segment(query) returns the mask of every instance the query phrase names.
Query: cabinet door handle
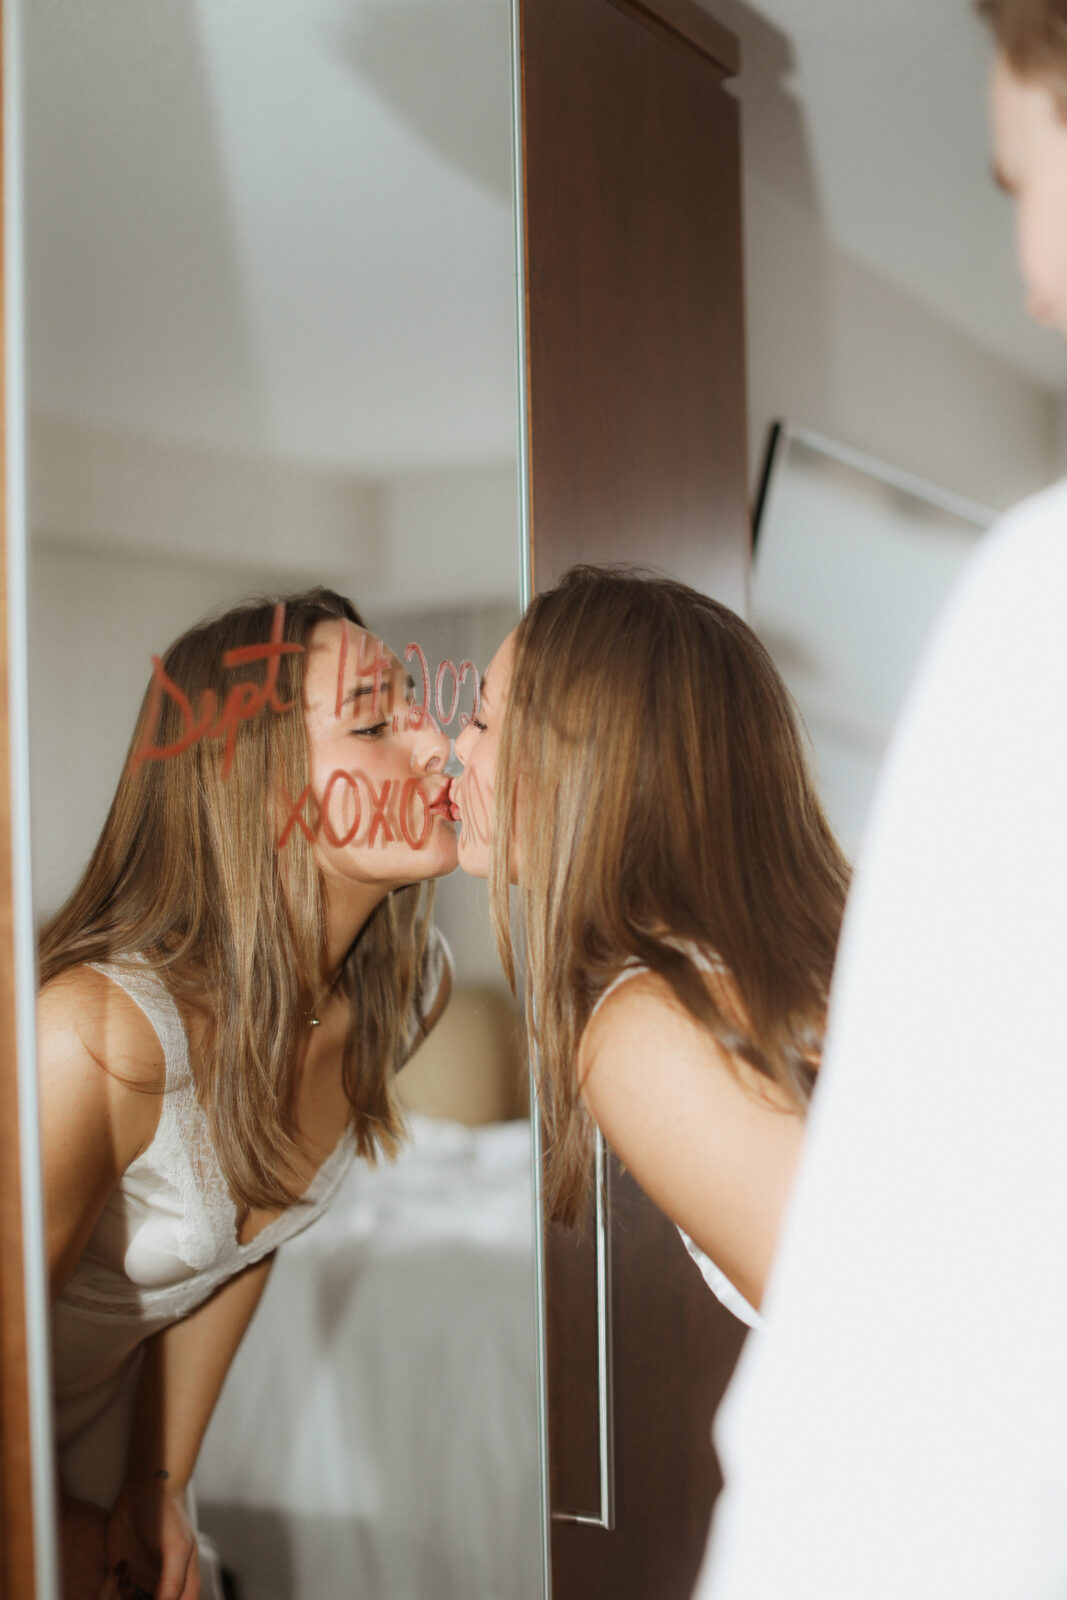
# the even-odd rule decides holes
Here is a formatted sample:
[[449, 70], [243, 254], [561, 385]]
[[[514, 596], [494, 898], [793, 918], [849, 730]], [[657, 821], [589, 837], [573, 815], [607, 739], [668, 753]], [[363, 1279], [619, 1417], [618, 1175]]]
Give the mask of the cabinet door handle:
[[598, 1452], [599, 1507], [596, 1513], [554, 1512], [553, 1519], [613, 1530], [615, 1525], [615, 1501], [611, 1271], [611, 1175], [609, 1151], [598, 1128], [595, 1135], [595, 1236], [596, 1300]]

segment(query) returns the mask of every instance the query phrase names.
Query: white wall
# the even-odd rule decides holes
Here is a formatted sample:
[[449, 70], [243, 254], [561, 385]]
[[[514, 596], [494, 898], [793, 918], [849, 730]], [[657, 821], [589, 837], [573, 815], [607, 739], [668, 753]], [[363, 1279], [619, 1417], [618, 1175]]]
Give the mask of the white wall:
[[140, 555], [36, 537], [30, 552], [29, 620], [30, 749], [34, 895], [38, 916], [55, 910], [75, 884], [102, 827], [125, 757], [142, 697], [151, 674], [151, 654], [162, 652], [175, 636], [210, 611], [272, 586], [270, 573], [250, 567], [224, 567], [146, 551]]
[[34, 536], [80, 548], [149, 557], [182, 558], [205, 567], [262, 569], [274, 577], [265, 587], [291, 588], [322, 581], [352, 595], [370, 615], [403, 599], [412, 608], [514, 598], [519, 586], [519, 496], [515, 458], [497, 458], [372, 478], [276, 456], [259, 456], [124, 433], [36, 414], [30, 428], [30, 518]]
[[[820, 34], [831, 22], [814, 0], [696, 0], [740, 39], [741, 70], [727, 87], [741, 105], [750, 481], [757, 482], [769, 422], [780, 419], [817, 431], [993, 509], [1000, 509], [1053, 478], [1067, 459], [1054, 445], [1053, 404], [1042, 388], [870, 266], [846, 254], [835, 242], [826, 218], [818, 151], [825, 153], [827, 130], [823, 115], [817, 147], [805, 98], [834, 52]], [[950, 188], [934, 226], [919, 202], [909, 208], [910, 174], [896, 145], [891, 152], [870, 150], [870, 172], [894, 172], [895, 193], [887, 197], [898, 213], [924, 216], [932, 261], [944, 259], [943, 246], [971, 224], [954, 211]], [[805, 17], [800, 43], [778, 19], [801, 14]], [[980, 139], [973, 158], [983, 170], [989, 161], [976, 105]], [[867, 140], [876, 136], [874, 118], [859, 123]], [[989, 250], [1001, 251], [1004, 239], [994, 238]]]
[[1047, 393], [869, 268], [847, 257], [831, 243], [812, 204], [783, 194], [755, 172], [746, 169], [744, 191], [745, 271], [750, 471], [755, 482], [770, 421], [781, 418], [825, 434], [994, 509], [1003, 508], [1053, 478], [1067, 461], [1067, 446], [1056, 450], [1056, 407]]

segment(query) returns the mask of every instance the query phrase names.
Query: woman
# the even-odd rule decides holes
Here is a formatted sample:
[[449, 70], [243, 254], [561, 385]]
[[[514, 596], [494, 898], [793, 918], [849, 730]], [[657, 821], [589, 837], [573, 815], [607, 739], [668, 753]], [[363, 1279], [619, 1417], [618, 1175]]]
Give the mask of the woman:
[[590, 1175], [591, 1117], [646, 1190], [710, 1260], [700, 1263], [713, 1288], [746, 1321], [756, 1316], [801, 1141], [803, 1117], [819, 1059], [826, 1002], [849, 873], [810, 781], [790, 699], [763, 647], [743, 622], [723, 606], [678, 583], [610, 570], [577, 568], [535, 601], [489, 665], [480, 715], [456, 742], [465, 770], [454, 795], [461, 867], [491, 880], [494, 924], [506, 972], [514, 985], [516, 965], [508, 912], [508, 884], [518, 882], [528, 1033], [537, 1053], [547, 1142], [549, 1203], [556, 1218], [577, 1222]]
[[411, 703], [411, 681], [401, 663], [368, 634], [350, 602], [322, 588], [280, 602], [244, 605], [183, 635], [157, 664], [107, 822], [80, 885], [42, 933], [39, 1050], [50, 1263], [53, 1282], [56, 1402], [66, 1594], [96, 1597], [115, 1568], [162, 1600], [193, 1600], [201, 1592], [188, 1487], [199, 1444], [226, 1371], [263, 1288], [274, 1248], [325, 1208], [355, 1155], [393, 1154], [403, 1129], [391, 1079], [446, 1003], [449, 981], [440, 939], [429, 927], [424, 883], [455, 868], [457, 847], [448, 805], [447, 740]]

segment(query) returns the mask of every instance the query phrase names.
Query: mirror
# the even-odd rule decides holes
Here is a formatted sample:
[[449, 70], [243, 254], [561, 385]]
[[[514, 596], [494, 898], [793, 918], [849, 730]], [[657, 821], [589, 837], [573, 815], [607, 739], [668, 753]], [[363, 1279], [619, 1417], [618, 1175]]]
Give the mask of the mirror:
[[752, 589], [752, 620], [799, 707], [811, 738], [822, 799], [846, 854], [855, 859], [882, 758], [926, 640], [980, 532], [994, 520], [991, 511], [794, 425], [775, 424], [770, 435], [756, 520]]
[[[348, 595], [414, 674], [453, 737], [471, 708], [476, 676], [519, 613], [520, 569], [511, 37], [508, 0], [157, 0], [149, 7], [118, 0], [23, 2], [29, 447], [31, 776], [35, 913], [40, 922], [62, 903], [86, 862], [109, 806], [154, 655], [200, 616], [246, 596], [327, 584]], [[414, 1139], [395, 1166], [356, 1167], [328, 1215], [284, 1249], [217, 1407], [196, 1471], [201, 1520], [246, 1600], [331, 1594], [337, 1577], [363, 1597], [526, 1597], [541, 1590], [530, 1140], [517, 1065], [515, 1022], [490, 937], [483, 886], [458, 877], [439, 884], [436, 917], [455, 953], [455, 993], [445, 1019], [406, 1073]]]

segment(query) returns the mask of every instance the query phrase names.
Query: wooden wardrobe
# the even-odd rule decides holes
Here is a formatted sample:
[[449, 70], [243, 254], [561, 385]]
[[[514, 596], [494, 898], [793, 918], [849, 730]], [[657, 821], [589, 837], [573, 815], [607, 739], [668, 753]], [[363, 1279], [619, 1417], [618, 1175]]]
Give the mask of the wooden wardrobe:
[[[738, 67], [736, 40], [688, 0], [521, 0], [522, 147], [529, 523], [535, 593], [576, 561], [647, 563], [744, 610], [750, 545], [747, 495], [738, 105], [724, 85]], [[697, 1573], [719, 1477], [709, 1441], [711, 1419], [737, 1358], [744, 1330], [709, 1293], [671, 1225], [615, 1165], [604, 1239], [580, 1241], [551, 1226], [544, 1231], [552, 1596], [557, 1600], [687, 1600]], [[619, 640], [619, 672], [626, 671], [625, 640]]]

